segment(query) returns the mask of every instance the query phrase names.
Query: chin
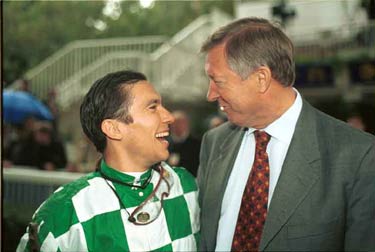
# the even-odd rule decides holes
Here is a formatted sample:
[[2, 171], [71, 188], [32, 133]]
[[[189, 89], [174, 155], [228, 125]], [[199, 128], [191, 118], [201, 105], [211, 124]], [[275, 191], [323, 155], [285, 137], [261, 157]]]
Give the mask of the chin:
[[159, 154], [156, 162], [166, 161], [169, 157], [169, 152], [167, 151], [163, 152], [165, 153], [161, 153]]
[[168, 152], [162, 156], [162, 160], [159, 161], [166, 161], [169, 157], [169, 152]]

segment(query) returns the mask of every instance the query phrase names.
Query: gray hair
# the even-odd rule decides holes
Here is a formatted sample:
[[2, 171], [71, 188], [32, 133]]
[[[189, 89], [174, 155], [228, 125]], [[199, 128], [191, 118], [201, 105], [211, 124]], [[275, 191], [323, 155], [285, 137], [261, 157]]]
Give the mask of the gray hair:
[[253, 71], [262, 66], [266, 66], [270, 68], [273, 78], [285, 86], [293, 86], [295, 79], [295, 64], [293, 58], [294, 47], [291, 41], [280, 28], [272, 24], [266, 19], [252, 17], [240, 19], [220, 28], [209, 37], [204, 43], [201, 48], [201, 52], [206, 52], [219, 45], [224, 44], [225, 48], [225, 54], [228, 64], [232, 70], [236, 72], [242, 79], [246, 79]]

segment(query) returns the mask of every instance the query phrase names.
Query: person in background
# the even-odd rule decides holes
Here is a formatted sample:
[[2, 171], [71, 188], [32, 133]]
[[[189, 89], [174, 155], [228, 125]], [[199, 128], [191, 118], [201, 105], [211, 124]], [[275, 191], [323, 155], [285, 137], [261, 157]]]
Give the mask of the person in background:
[[225, 120], [222, 116], [218, 115], [214, 114], [216, 115], [212, 115], [209, 119], [208, 125], [208, 129], [212, 129], [217, 127], [224, 123], [225, 121], [226, 123], [226, 118]]
[[26, 136], [18, 139], [12, 142], [6, 152], [6, 158], [10, 163], [7, 165], [25, 166], [38, 168], [42, 170], [53, 170], [65, 168], [67, 160], [65, 149], [63, 143], [58, 138], [54, 137], [52, 126], [50, 122], [36, 121], [32, 124], [33, 130]]
[[53, 88], [51, 88], [48, 92], [47, 98], [44, 100], [44, 104], [46, 104], [50, 111], [53, 116], [53, 120], [52, 123], [55, 134], [58, 134], [59, 130], [58, 126], [59, 126], [60, 111], [57, 102], [57, 94], [55, 89]]
[[56, 190], [54, 194], [42, 204], [35, 214], [19, 244], [17, 251], [62, 251], [96, 251], [100, 252], [137, 251], [196, 251], [199, 235], [199, 213], [197, 185], [193, 176], [183, 168], [173, 168], [161, 161], [168, 159], [168, 142], [166, 138], [169, 134], [169, 126], [175, 119], [163, 106], [160, 96], [142, 73], [130, 71], [120, 71], [114, 73], [110, 73], [96, 81], [85, 96], [80, 108], [80, 117], [83, 131], [102, 155], [95, 171]]
[[36, 127], [34, 131], [33, 137], [35, 152], [35, 158], [33, 158], [35, 165], [41, 169], [46, 170], [56, 170], [59, 168], [64, 168], [67, 164], [67, 159], [64, 145], [57, 136], [54, 135], [54, 130], [52, 124], [48, 122], [40, 122]]
[[31, 93], [30, 85], [31, 87], [31, 85], [29, 80], [24, 78], [20, 78], [22, 79], [17, 79], [15, 82], [15, 83], [17, 90], [18, 90]]
[[354, 128], [364, 131], [366, 131], [366, 125], [364, 121], [363, 120], [362, 116], [361, 116], [358, 114], [351, 114], [353, 115], [348, 116], [346, 120], [347, 123]]
[[203, 137], [198, 172], [199, 200], [201, 207], [201, 232], [200, 251], [375, 251], [375, 136], [354, 129], [345, 123], [329, 116], [311, 106], [293, 86], [295, 78], [295, 64], [293, 58], [293, 44], [280, 28], [261, 18], [243, 18], [235, 21], [215, 31], [202, 46], [202, 52], [206, 53], [205, 69], [209, 79], [207, 98], [210, 102], [218, 102], [221, 110], [227, 115], [229, 122], [207, 132]]
[[186, 112], [179, 110], [177, 110], [172, 113], [175, 119], [174, 123], [171, 126], [171, 133], [169, 149], [170, 153], [171, 153], [168, 161], [171, 165], [182, 166], [186, 168], [189, 171], [196, 177], [199, 164], [200, 140], [196, 138], [191, 135], [191, 126], [190, 119]]
[[2, 163], [4, 168], [10, 168], [13, 164], [12, 159], [14, 159], [15, 152], [17, 152], [16, 147], [17, 149], [20, 144], [25, 142], [32, 137], [34, 126], [36, 119], [32, 117], [27, 117], [22, 123], [18, 124], [13, 124], [4, 122], [3, 127], [3, 158]]

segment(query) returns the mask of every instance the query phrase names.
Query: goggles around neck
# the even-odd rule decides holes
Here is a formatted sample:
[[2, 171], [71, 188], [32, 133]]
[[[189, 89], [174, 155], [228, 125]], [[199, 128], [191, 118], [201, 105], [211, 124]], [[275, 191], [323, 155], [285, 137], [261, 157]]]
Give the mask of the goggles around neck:
[[[163, 203], [164, 199], [168, 197], [173, 183], [172, 175], [163, 167], [168, 166], [164, 161], [158, 164], [153, 166], [151, 174], [147, 184], [151, 181], [152, 176], [154, 175], [154, 171], [158, 172], [159, 178], [153, 190], [149, 196], [130, 213], [129, 212], [124, 205], [118, 194], [115, 190], [113, 186], [108, 183], [108, 179], [113, 182], [119, 182], [116, 180], [112, 180], [112, 178], [103, 175], [99, 168], [99, 172], [107, 184], [112, 190], [116, 196], [122, 208], [127, 212], [129, 216], [127, 220], [135, 225], [146, 225], [151, 223], [156, 220], [159, 216], [163, 208]], [[126, 182], [125, 185], [130, 186], [134, 185], [128, 185]], [[124, 184], [122, 181], [121, 184]]]

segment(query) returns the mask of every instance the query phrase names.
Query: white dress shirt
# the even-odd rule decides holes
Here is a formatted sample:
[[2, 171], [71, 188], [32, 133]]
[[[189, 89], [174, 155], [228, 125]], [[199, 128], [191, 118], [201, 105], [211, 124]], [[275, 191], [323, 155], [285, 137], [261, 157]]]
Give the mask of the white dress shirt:
[[[243, 193], [253, 164], [255, 153], [255, 140], [253, 132], [256, 130], [249, 127], [243, 138], [240, 148], [227, 184], [221, 208], [221, 212], [218, 229], [216, 247], [215, 251], [230, 251], [241, 203]], [[267, 146], [267, 153], [269, 158], [270, 172], [268, 206], [269, 206], [275, 188], [293, 135], [298, 118], [302, 108], [302, 100], [300, 95], [296, 89], [296, 99], [292, 106], [280, 117], [264, 129], [271, 137], [270, 141]]]

